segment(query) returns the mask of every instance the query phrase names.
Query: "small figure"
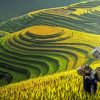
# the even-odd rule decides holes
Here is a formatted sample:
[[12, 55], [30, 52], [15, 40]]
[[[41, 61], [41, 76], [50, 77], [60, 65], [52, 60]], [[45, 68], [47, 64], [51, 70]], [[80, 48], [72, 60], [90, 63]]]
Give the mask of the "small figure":
[[83, 87], [85, 92], [91, 94], [95, 94], [97, 90], [97, 84], [98, 78], [95, 70], [93, 70], [87, 63], [85, 66], [77, 69], [78, 75], [79, 73], [82, 77], [83, 75]]
[[100, 59], [100, 47], [95, 47], [97, 48], [93, 49], [91, 53], [94, 58], [96, 59]]

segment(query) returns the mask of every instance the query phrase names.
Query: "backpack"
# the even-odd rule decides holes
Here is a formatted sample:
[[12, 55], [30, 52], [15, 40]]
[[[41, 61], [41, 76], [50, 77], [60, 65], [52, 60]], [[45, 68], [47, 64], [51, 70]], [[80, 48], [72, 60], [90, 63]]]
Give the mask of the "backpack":
[[100, 81], [100, 67], [97, 67], [95, 70], [97, 75], [98, 81], [99, 83]]

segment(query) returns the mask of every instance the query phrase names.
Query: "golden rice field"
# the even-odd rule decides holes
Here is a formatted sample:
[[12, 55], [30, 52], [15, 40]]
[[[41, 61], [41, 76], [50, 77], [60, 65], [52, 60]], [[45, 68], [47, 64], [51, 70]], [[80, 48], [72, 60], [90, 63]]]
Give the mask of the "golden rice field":
[[[82, 86], [82, 77], [77, 74], [76, 71], [77, 70], [69, 70], [71, 71], [64, 72], [58, 73], [60, 74], [49, 75], [44, 77], [40, 77], [35, 79], [31, 79], [27, 81], [20, 82], [15, 84], [9, 85], [5, 87], [1, 87], [0, 90], [0, 95], [1, 93], [0, 98], [2, 100], [87, 100], [85, 99], [90, 100], [99, 100], [100, 98], [100, 83], [98, 83], [98, 87], [97, 94], [94, 96], [85, 95], [85, 94], [82, 89], [83, 89]], [[100, 66], [100, 63], [99, 64]]]

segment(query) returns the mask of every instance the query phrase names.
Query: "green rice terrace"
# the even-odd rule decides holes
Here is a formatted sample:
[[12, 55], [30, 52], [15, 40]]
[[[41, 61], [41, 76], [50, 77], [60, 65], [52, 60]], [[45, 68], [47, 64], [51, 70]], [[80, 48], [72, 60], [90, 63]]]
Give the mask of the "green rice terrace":
[[[23, 86], [23, 84], [27, 84], [27, 88], [30, 81], [29, 90], [31, 87], [31, 92], [35, 91], [32, 86], [32, 82], [36, 80], [36, 82], [40, 77], [41, 85], [42, 83], [41, 88], [44, 83], [45, 79], [48, 80], [50, 79], [46, 77], [53, 77], [54, 74], [55, 79], [57, 78], [56, 75], [60, 76], [60, 74], [58, 73], [69, 73], [70, 79], [72, 74], [74, 73], [77, 77], [75, 70], [78, 67], [83, 65], [87, 62], [91, 64], [92, 67], [95, 67], [95, 64], [97, 64], [95, 58], [94, 60], [90, 54], [90, 53], [95, 47], [100, 46], [100, 0], [95, 1], [78, 3], [67, 6], [62, 7], [45, 9], [32, 12], [31, 12], [27, 14], [16, 18], [10, 19], [7, 21], [0, 23], [0, 87], [0, 93], [2, 93], [1, 99], [2, 100], [2, 98], [7, 97], [7, 98], [4, 99], [9, 99], [8, 94], [11, 95], [11, 94], [16, 95], [16, 93], [17, 89], [21, 89], [19, 87], [23, 87], [22, 90], [28, 91]], [[15, 91], [9, 93], [11, 87], [15, 89]], [[14, 85], [11, 83], [15, 83], [20, 81], [20, 85], [18, 85], [18, 83]], [[18, 97], [18, 98], [22, 96], [21, 92], [19, 92]], [[26, 92], [26, 99], [28, 96], [28, 92]], [[7, 90], [6, 90], [6, 86], [3, 85], [8, 85]], [[35, 94], [33, 94], [37, 97], [40, 97]], [[61, 76], [64, 79], [65, 76]], [[88, 60], [90, 58], [93, 60]], [[75, 85], [75, 80], [73, 84]], [[36, 85], [39, 84], [38, 81]], [[5, 95], [3, 93], [6, 91]], [[99, 67], [100, 63], [98, 63]], [[44, 78], [41, 76], [45, 76]], [[49, 100], [53, 100], [55, 99], [51, 99]], [[66, 100], [70, 100], [72, 99], [68, 99]], [[78, 76], [77, 81], [79, 78]], [[73, 80], [73, 75], [72, 78]], [[60, 85], [60, 80], [59, 83]], [[78, 85], [80, 84], [79, 82]], [[40, 94], [41, 95], [42, 91]], [[74, 93], [73, 96], [74, 98]], [[95, 99], [96, 100], [99, 98]]]
[[[10, 82], [16, 82], [31, 78], [33, 78], [46, 75], [48, 74], [52, 74], [58, 72], [76, 68], [77, 67], [82, 65], [85, 63], [88, 56], [88, 54], [95, 46], [99, 45], [100, 41], [98, 36], [96, 37], [97, 39], [96, 44], [95, 42], [93, 43], [92, 41], [88, 43], [88, 39], [94, 39], [96, 35], [90, 35], [86, 41], [79, 39], [86, 36], [88, 36], [88, 34], [82, 33], [75, 31], [71, 32], [71, 30], [66, 29], [57, 27], [43, 26], [34, 26], [29, 28], [28, 28], [14, 33], [3, 37], [3, 38], [0, 39], [0, 65], [1, 81], [0, 79], [1, 84], [0, 85], [12, 83]], [[44, 32], [48, 32], [47, 36], [46, 33]], [[34, 33], [34, 32], [38, 32], [39, 33]], [[2, 76], [6, 76], [2, 78]], [[53, 32], [53, 33], [51, 33], [49, 32]], [[54, 32], [58, 32], [56, 33], [54, 33]], [[42, 34], [42, 35], [39, 34], [43, 33]], [[97, 43], [98, 41], [98, 45]]]
[[[80, 33], [84, 37], [84, 33], [81, 33], [79, 31], [84, 32], [89, 32], [97, 34], [99, 34], [100, 28], [99, 24], [100, 22], [100, 11], [99, 7], [100, 1], [93, 1], [91, 2], [87, 2], [74, 4], [67, 7], [56, 8], [46, 9], [34, 12], [32, 12], [26, 15], [16, 18], [7, 21], [0, 24], [0, 29], [3, 31], [0, 31], [0, 38], [1, 36], [0, 43], [0, 77], [1, 75], [0, 85], [7, 84], [24, 80], [31, 78], [42, 76], [49, 74], [53, 74], [54, 73], [71, 69], [78, 67], [85, 63], [88, 56], [87, 56], [90, 51], [96, 46], [99, 45], [100, 41], [98, 40], [93, 43], [87, 40], [94, 37], [86, 35], [88, 37], [86, 41], [84, 39], [80, 39]], [[46, 28], [45, 31], [41, 28]], [[78, 30], [75, 33], [74, 30]], [[43, 33], [45, 35], [40, 35]], [[63, 29], [63, 28], [67, 28], [68, 29]], [[36, 30], [35, 32], [34, 34], [34, 30]], [[38, 32], [41, 31], [41, 33]], [[75, 38], [76, 40], [73, 39]]]
[[74, 4], [69, 6], [62, 7], [56, 8], [46, 9], [33, 12], [30, 13], [17, 18], [11, 19], [5, 22], [2, 22], [0, 25], [0, 30], [6, 31], [9, 32], [14, 32], [30, 26], [37, 25], [45, 25], [56, 26], [63, 27], [71, 29], [80, 31], [93, 33], [98, 34], [99, 34], [100, 30], [100, 19], [99, 21], [100, 17], [100, 1], [98, 0], [97, 1], [87, 2]]

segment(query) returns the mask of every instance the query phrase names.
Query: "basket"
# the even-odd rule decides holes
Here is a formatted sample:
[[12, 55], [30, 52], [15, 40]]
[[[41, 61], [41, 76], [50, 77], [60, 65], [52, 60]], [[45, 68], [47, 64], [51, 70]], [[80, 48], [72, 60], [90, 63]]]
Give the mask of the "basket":
[[100, 67], [97, 67], [95, 71], [96, 71], [99, 83], [100, 81]]
[[79, 67], [78, 69], [77, 67], [77, 72], [80, 76], [84, 76], [86, 73], [83, 68], [84, 67]]

